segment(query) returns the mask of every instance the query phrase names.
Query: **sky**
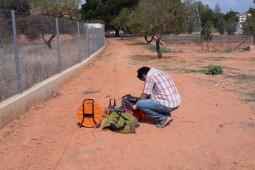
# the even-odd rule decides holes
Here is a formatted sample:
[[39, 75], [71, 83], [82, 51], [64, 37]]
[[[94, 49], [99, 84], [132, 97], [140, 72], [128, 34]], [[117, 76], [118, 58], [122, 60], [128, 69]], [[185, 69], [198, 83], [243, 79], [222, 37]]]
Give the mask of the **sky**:
[[203, 4], [208, 4], [211, 9], [215, 9], [215, 6], [218, 2], [221, 8], [221, 12], [225, 13], [229, 11], [231, 9], [240, 13], [247, 12], [249, 8], [255, 8], [255, 3], [253, 3], [253, 0], [200, 0]]
[[[205, 4], [208, 4], [211, 9], [214, 9], [216, 4], [219, 3], [219, 4], [221, 8], [221, 12], [225, 13], [229, 11], [231, 9], [238, 12], [242, 13], [248, 11], [249, 8], [255, 8], [255, 3], [253, 3], [253, 0], [199, 0], [202, 2]], [[82, 5], [85, 1], [86, 0], [81, 0]]]
[[80, 0], [80, 7], [78, 8], [81, 8], [81, 4], [84, 4], [85, 2], [85, 0]]

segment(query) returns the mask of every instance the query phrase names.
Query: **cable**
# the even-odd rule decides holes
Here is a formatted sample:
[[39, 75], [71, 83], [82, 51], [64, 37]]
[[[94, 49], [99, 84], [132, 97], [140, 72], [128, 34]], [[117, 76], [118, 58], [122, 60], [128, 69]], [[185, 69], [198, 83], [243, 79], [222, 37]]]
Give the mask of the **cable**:
[[[54, 165], [54, 170], [56, 169], [62, 159], [64, 155], [64, 154], [69, 146], [73, 138], [73, 137], [75, 134], [78, 128], [79, 129], [81, 128], [77, 127], [73, 132], [66, 145], [63, 151], [60, 156], [60, 157], [57, 162], [55, 166]], [[98, 128], [94, 127], [96, 128], [93, 128], [93, 130], [89, 132], [84, 133], [87, 134], [91, 133], [92, 134], [94, 138], [92, 142], [88, 143], [82, 143], [75, 141], [75, 143], [82, 145], [87, 145], [92, 144], [96, 142], [96, 137], [95, 132], [101, 131], [99, 130], [95, 130]]]
[[75, 143], [81, 145], [86, 145], [84, 146], [95, 143], [96, 141], [96, 137], [95, 132], [98, 132], [102, 130], [95, 130], [98, 128], [93, 128], [93, 130], [89, 132], [84, 133], [86, 134], [90, 134], [91, 133], [93, 137], [93, 141], [91, 142], [85, 143], [77, 142], [77, 139], [75, 139]]
[[61, 154], [61, 155], [56, 164], [54, 168], [54, 170], [55, 170], [62, 159], [62, 158], [68, 147], [75, 133], [78, 128], [79, 127], [75, 128], [75, 129], [72, 134], [67, 143], [62, 153]]

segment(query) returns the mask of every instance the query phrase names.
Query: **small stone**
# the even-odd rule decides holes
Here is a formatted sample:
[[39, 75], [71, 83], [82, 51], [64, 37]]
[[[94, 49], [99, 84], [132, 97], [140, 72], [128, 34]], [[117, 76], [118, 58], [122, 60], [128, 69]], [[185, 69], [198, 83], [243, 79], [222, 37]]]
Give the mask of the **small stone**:
[[247, 168], [248, 166], [244, 164], [241, 166]]
[[53, 91], [52, 91], [51, 95], [52, 97], [56, 97], [57, 96], [57, 92]]

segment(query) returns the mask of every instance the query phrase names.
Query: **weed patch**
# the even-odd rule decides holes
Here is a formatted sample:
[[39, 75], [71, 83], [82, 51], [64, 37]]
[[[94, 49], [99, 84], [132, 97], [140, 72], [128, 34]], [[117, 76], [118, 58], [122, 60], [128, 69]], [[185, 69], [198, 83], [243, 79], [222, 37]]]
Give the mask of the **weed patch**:
[[247, 74], [237, 74], [233, 75], [229, 75], [225, 77], [230, 78], [237, 79], [239, 82], [240, 80], [240, 83], [255, 82], [255, 75]]
[[[162, 49], [161, 47], [161, 52], [164, 53], [183, 53], [183, 50], [179, 49], [172, 49], [164, 47]], [[153, 52], [157, 51], [156, 50], [156, 46], [154, 45], [150, 45], [152, 44], [148, 45], [147, 44], [146, 49], [147, 49]]]
[[[222, 61], [228, 59], [226, 57], [222, 56], [212, 56], [208, 57], [205, 57], [206, 60], [215, 61]], [[202, 57], [201, 56], [201, 58], [202, 58]]]
[[171, 69], [167, 68], [162, 68], [162, 70], [166, 70], [178, 72], [183, 73], [198, 73], [205, 74], [206, 72], [206, 70], [204, 69], [198, 69], [184, 68], [175, 68]]
[[130, 45], [146, 45], [146, 43], [142, 41], [138, 40], [131, 40], [133, 41], [127, 44]]
[[253, 122], [242, 122], [240, 123], [242, 127], [246, 129], [251, 128], [255, 128], [255, 123]]
[[211, 65], [206, 69], [205, 73], [209, 75], [216, 75], [223, 74], [223, 68], [221, 66]]
[[225, 47], [224, 52], [229, 53], [234, 52], [236, 50], [233, 48], [228, 48], [230, 47], [226, 48]]
[[247, 102], [255, 102], [255, 91], [251, 92], [250, 92], [248, 93], [249, 92], [242, 94], [244, 95], [243, 100]]

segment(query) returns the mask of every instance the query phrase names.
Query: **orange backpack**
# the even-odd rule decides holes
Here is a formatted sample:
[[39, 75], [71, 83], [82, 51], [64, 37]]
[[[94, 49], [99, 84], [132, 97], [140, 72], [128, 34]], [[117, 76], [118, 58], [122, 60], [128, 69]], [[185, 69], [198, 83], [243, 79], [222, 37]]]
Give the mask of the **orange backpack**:
[[100, 104], [94, 101], [94, 99], [85, 99], [80, 107], [78, 108], [77, 113], [78, 125], [81, 127], [90, 127], [88, 128], [98, 127], [96, 128], [100, 127], [101, 123], [102, 116], [103, 114], [103, 110]]

